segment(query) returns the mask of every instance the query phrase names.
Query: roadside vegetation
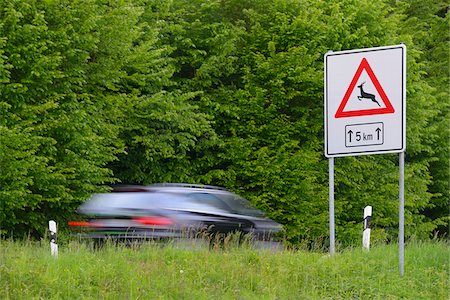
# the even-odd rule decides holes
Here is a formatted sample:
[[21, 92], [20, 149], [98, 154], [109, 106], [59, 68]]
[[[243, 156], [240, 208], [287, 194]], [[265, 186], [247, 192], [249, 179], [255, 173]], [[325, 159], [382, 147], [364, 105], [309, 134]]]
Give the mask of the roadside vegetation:
[[[448, 4], [440, 0], [338, 0], [170, 0], [0, 0], [0, 299], [212, 299], [325, 299], [449, 299], [449, 243], [430, 240], [449, 236], [449, 188], [450, 114], [449, 89], [450, 17]], [[62, 240], [58, 260], [50, 256], [47, 235], [48, 220], [56, 220], [61, 237], [67, 234], [67, 221], [76, 218], [75, 209], [94, 193], [109, 191], [114, 184], [149, 184], [161, 182], [183, 182], [222, 186], [247, 198], [270, 218], [284, 225], [286, 245], [296, 250], [271, 251], [240, 247], [182, 249], [177, 245], [105, 246], [99, 250], [78, 241]], [[333, 51], [402, 44], [407, 46], [407, 143], [405, 171], [405, 236], [408, 241], [405, 251], [405, 277], [399, 277], [397, 252], [398, 222], [398, 156], [393, 154], [338, 158], [335, 164], [335, 208], [337, 256], [328, 257], [328, 163], [324, 155], [323, 120], [324, 54]], [[372, 205], [372, 238], [376, 245], [368, 254], [359, 248], [364, 206]]]
[[[0, 234], [2, 238], [31, 236], [37, 239], [44, 237], [49, 219], [55, 220], [62, 231], [79, 205], [94, 193], [110, 190], [112, 184], [147, 184], [163, 182], [183, 182], [223, 186], [245, 197], [274, 220], [285, 226], [286, 238], [292, 245], [304, 240], [317, 241], [328, 234], [328, 167], [324, 152], [323, 121], [323, 56], [330, 50], [334, 51], [403, 44], [407, 46], [407, 139], [405, 173], [405, 236], [423, 239], [448, 235], [449, 163], [449, 34], [448, 4], [440, 0], [363, 0], [359, 1], [293, 0], [174, 0], [170, 1], [150, 0], [0, 0]], [[398, 235], [398, 154], [338, 158], [335, 164], [335, 205], [336, 235], [340, 242], [351, 246], [360, 234], [363, 208], [367, 205], [373, 206], [372, 230], [374, 238], [384, 242], [395, 241]]]
[[69, 242], [60, 246], [59, 257], [55, 258], [50, 255], [48, 242], [17, 242], [1, 240], [0, 245], [0, 299], [198, 299], [229, 299], [437, 299], [449, 299], [449, 260], [448, 243], [443, 241], [411, 242], [406, 245], [405, 256], [405, 275], [400, 277], [398, 269], [398, 248], [396, 244], [374, 246], [368, 253], [360, 248], [346, 248], [339, 251], [332, 257], [322, 251], [290, 250], [273, 251], [253, 249], [249, 246], [237, 247], [232, 243], [227, 243], [225, 249], [192, 248], [188, 249], [174, 245], [145, 244], [138, 247], [124, 247], [111, 245], [95, 250], [88, 244], [77, 242]]

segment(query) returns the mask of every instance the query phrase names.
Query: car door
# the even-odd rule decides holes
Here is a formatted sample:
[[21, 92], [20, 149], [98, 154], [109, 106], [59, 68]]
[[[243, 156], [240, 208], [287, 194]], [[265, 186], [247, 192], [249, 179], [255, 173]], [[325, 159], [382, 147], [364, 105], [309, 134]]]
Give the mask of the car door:
[[197, 204], [202, 205], [205, 218], [204, 225], [212, 230], [216, 232], [227, 233], [238, 231], [242, 231], [247, 232], [252, 226], [251, 222], [235, 214], [235, 212], [223, 201], [219, 198], [213, 195], [208, 193], [197, 192], [189, 194], [189, 198]]

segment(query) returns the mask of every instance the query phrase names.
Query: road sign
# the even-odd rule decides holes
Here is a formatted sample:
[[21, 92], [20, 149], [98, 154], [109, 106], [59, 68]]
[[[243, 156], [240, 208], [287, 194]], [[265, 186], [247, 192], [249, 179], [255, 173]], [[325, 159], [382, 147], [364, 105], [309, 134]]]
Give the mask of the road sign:
[[404, 152], [406, 147], [406, 47], [402, 45], [372, 48], [326, 53], [325, 59], [325, 156], [332, 157], [399, 152]]

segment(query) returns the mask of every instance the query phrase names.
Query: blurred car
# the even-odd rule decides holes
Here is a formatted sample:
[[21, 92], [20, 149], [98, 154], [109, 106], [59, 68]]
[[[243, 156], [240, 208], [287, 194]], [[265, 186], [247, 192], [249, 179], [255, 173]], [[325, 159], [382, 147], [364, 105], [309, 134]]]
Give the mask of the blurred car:
[[244, 198], [222, 188], [210, 186], [179, 184], [159, 184], [148, 186], [124, 186], [116, 187], [112, 193], [95, 194], [78, 208], [78, 213], [87, 219], [87, 221], [68, 222], [71, 229], [83, 228], [88, 230], [85, 236], [95, 239], [102, 240], [108, 238], [132, 240], [137, 239], [158, 239], [213, 236], [218, 234], [227, 234], [237, 232], [250, 235], [253, 240], [260, 241], [272, 241], [282, 229], [281, 225], [266, 217], [262, 211], [255, 208]]

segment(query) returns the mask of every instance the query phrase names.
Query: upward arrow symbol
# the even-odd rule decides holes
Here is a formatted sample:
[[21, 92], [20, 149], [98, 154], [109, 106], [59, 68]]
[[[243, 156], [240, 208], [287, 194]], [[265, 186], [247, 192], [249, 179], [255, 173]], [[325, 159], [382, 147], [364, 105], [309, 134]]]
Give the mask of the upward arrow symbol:
[[379, 127], [375, 130], [377, 134], [377, 140], [381, 139], [380, 138], [380, 134], [381, 130]]

